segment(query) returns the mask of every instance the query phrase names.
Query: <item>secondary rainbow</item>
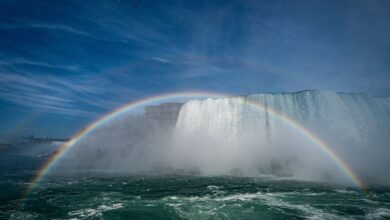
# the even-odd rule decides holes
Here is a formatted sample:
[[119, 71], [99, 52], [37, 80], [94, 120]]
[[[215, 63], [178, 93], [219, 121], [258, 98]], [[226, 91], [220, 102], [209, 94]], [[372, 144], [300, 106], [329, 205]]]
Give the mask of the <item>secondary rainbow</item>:
[[[207, 98], [220, 98], [230, 96], [226, 94], [222, 94], [206, 92], [182, 92], [178, 93], [171, 93], [154, 96], [130, 103], [123, 106], [103, 116], [95, 121], [72, 137], [71, 140], [63, 144], [55, 153], [39, 170], [30, 183], [26, 191], [27, 196], [43, 178], [58, 162], [63, 155], [65, 155], [68, 150], [92, 131], [98, 127], [125, 113], [140, 107], [152, 104], [159, 102], [159, 103], [176, 99]], [[327, 144], [317, 136], [302, 125], [290, 118], [268, 107], [263, 106], [262, 104], [254, 100], [246, 99], [245, 101], [238, 98], [232, 98], [236, 101], [253, 106], [262, 111], [266, 111], [273, 116], [278, 118], [293, 128], [301, 132], [301, 134], [317, 145], [322, 151], [338, 164], [339, 166], [355, 184], [363, 190], [366, 188], [364, 184], [344, 160]]]

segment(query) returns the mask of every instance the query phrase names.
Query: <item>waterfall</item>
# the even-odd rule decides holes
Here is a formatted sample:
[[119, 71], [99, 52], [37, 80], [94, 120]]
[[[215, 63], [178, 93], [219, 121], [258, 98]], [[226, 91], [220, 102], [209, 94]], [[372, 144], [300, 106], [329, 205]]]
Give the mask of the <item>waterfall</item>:
[[390, 152], [390, 103], [388, 98], [374, 97], [362, 94], [337, 93], [328, 91], [313, 90], [294, 93], [270, 94], [256, 94], [243, 97], [235, 97], [199, 100], [192, 100], [184, 104], [179, 114], [175, 129], [175, 154], [177, 166], [198, 169], [200, 173], [209, 174], [226, 174], [237, 173], [245, 175], [250, 175], [258, 173], [285, 176], [293, 176], [306, 179], [316, 179], [343, 178], [342, 172], [338, 166], [317, 144], [310, 140], [306, 133], [291, 124], [296, 124], [308, 130], [319, 139], [327, 143], [327, 147], [338, 154], [353, 169], [361, 175], [367, 178], [376, 178], [373, 173], [380, 172], [384, 174], [389, 171], [386, 155]]
[[181, 104], [173, 103], [147, 107], [144, 114], [122, 116], [96, 129], [70, 149], [63, 162], [63, 170], [86, 171], [116, 172], [140, 175], [163, 175], [167, 174], [261, 176], [317, 181], [351, 182], [351, 170], [365, 182], [390, 184], [390, 165], [387, 158], [390, 153], [390, 99], [386, 97], [374, 97], [363, 94], [339, 93], [317, 90], [292, 93], [265, 94], [220, 98], [193, 99]]

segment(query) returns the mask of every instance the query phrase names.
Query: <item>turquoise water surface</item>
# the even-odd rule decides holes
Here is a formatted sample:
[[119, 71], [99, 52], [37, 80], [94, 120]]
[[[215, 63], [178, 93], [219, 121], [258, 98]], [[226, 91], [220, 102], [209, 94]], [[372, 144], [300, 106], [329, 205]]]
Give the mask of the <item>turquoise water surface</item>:
[[383, 188], [374, 189], [368, 194], [356, 188], [320, 183], [305, 182], [267, 178], [250, 178], [225, 176], [214, 177], [175, 176], [153, 177], [64, 177], [48, 178], [36, 187], [34, 191], [28, 195], [23, 197], [22, 191], [28, 186], [28, 180], [32, 177], [27, 174], [21, 175], [9, 175], [2, 177], [1, 186], [0, 217], [6, 219], [154, 219], [386, 219], [390, 218], [390, 190]]

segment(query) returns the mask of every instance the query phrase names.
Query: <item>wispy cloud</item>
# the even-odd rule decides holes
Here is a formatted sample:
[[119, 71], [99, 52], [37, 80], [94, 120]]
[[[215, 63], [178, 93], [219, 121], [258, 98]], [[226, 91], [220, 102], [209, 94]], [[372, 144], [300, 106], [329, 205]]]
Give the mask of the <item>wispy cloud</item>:
[[86, 36], [90, 36], [90, 34], [84, 31], [82, 31], [70, 26], [58, 24], [42, 23], [20, 23], [18, 24], [0, 24], [0, 29], [18, 29], [27, 28], [44, 29], [60, 31], [63, 31], [75, 34]]
[[86, 32], [79, 30], [70, 26], [63, 25], [57, 24], [41, 24], [37, 23], [39, 24], [28, 24], [27, 27], [36, 28], [50, 29], [60, 31], [64, 31], [72, 33], [81, 35], [90, 36], [90, 34]]
[[[89, 112], [93, 108], [104, 111], [145, 94], [171, 90], [204, 88], [240, 94], [252, 92], [298, 90], [310, 88], [341, 89], [371, 91], [389, 91], [388, 81], [387, 42], [384, 38], [388, 35], [388, 16], [383, 9], [378, 15], [373, 15], [363, 7], [357, 5], [359, 9], [346, 9], [335, 3], [332, 7], [340, 6], [339, 10], [326, 11], [327, 4], [320, 8], [313, 3], [291, 5], [291, 9], [277, 3], [260, 3], [256, 1], [238, 2], [234, 1], [218, 2], [210, 1], [205, 4], [178, 2], [167, 4], [163, 2], [149, 3], [145, 2], [137, 9], [123, 1], [97, 1], [92, 9], [89, 2], [71, 1], [57, 20], [57, 14], [39, 10], [33, 5], [34, 9], [42, 13], [37, 16], [19, 12], [18, 19], [0, 21], [0, 30], [7, 34], [5, 40], [11, 42], [0, 46], [2, 53], [0, 64], [0, 98], [17, 104], [43, 110], [45, 105], [56, 111], [60, 109], [76, 114], [72, 109]], [[372, 25], [355, 19], [370, 17], [381, 22]], [[56, 5], [52, 3], [41, 3], [49, 8], [56, 9]], [[366, 3], [377, 10], [378, 6]], [[317, 10], [305, 10], [310, 6]], [[47, 38], [39, 38], [47, 32]]]
[[55, 68], [67, 70], [71, 71], [75, 71], [80, 70], [80, 67], [76, 65], [67, 65], [53, 64], [45, 62], [36, 61], [30, 60], [23, 58], [16, 58], [18, 59], [4, 60], [0, 60], [0, 65], [8, 66], [13, 65], [28, 65], [44, 67], [49, 68]]
[[[108, 94], [106, 89], [101, 86], [110, 83], [103, 78], [92, 78], [79, 76], [77, 81], [71, 77], [58, 76], [39, 74], [28, 74], [8, 73], [0, 72], [0, 99], [29, 108], [36, 111], [49, 112], [57, 114], [84, 116], [95, 117], [99, 111], [106, 111], [118, 105], [118, 102], [114, 102], [107, 97], [113, 94]], [[122, 92], [121, 88], [117, 87], [117, 92]], [[111, 84], [110, 86], [115, 86]]]
[[163, 63], [170, 63], [170, 64], [174, 63], [174, 62], [165, 58], [154, 56], [150, 59]]

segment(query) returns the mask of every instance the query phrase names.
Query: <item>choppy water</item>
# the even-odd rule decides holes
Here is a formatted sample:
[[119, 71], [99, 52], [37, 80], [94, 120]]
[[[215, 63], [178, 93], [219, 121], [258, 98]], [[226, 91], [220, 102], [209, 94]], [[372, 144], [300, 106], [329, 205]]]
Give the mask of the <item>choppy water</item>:
[[188, 177], [182, 176], [160, 177], [117, 177], [95, 178], [53, 178], [42, 183], [27, 197], [20, 199], [21, 193], [27, 185], [28, 175], [10, 175], [2, 177], [0, 185], [0, 218], [9, 219], [344, 219], [390, 219], [390, 189], [376, 189], [369, 195], [357, 189], [333, 185], [262, 178], [217, 177]]

